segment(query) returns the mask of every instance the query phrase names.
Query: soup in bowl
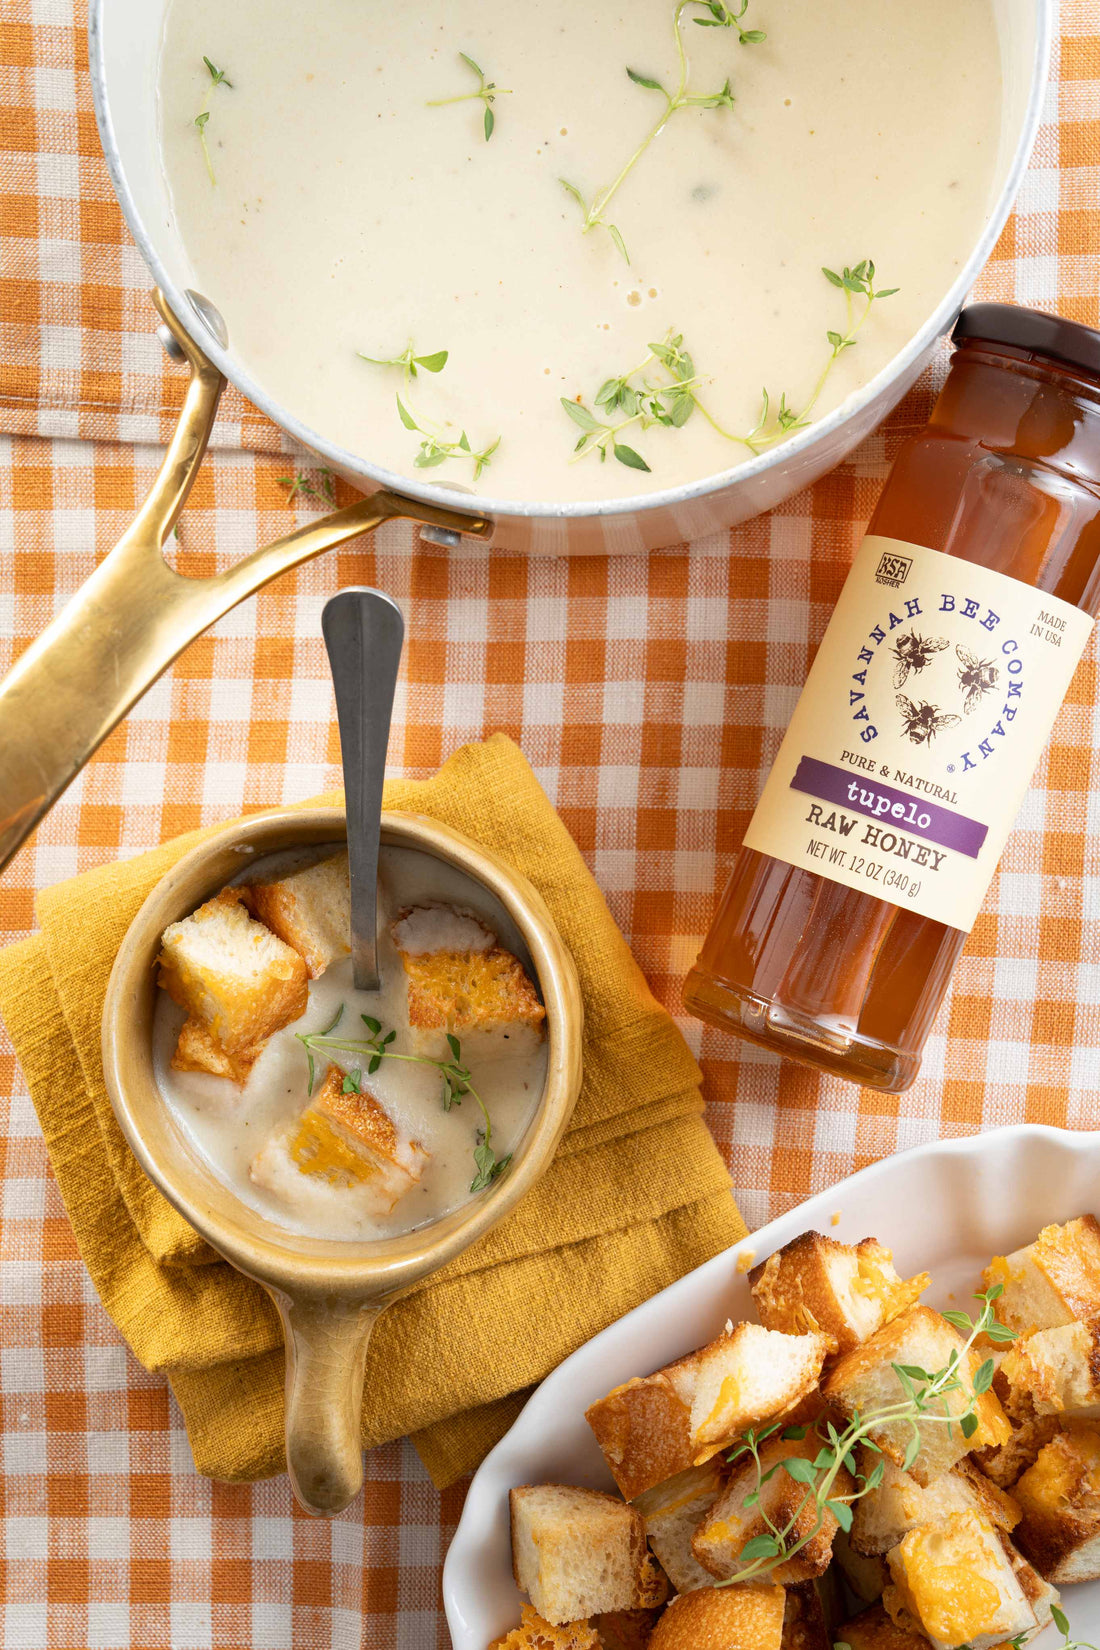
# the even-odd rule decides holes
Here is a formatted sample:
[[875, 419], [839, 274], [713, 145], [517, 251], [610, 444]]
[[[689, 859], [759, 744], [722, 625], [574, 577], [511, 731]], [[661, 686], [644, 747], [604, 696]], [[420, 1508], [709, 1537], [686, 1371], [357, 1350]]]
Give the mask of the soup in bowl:
[[[147, 898], [118, 954], [103, 1011], [103, 1061], [108, 1092], [125, 1136], [146, 1174], [219, 1254], [266, 1289], [281, 1315], [287, 1350], [286, 1461], [295, 1493], [309, 1511], [331, 1515], [352, 1500], [362, 1480], [359, 1428], [366, 1344], [379, 1311], [479, 1238], [514, 1207], [550, 1162], [580, 1090], [582, 1013], [576, 970], [536, 889], [493, 855], [439, 823], [419, 816], [383, 814], [381, 885], [386, 922], [380, 993], [356, 994], [338, 932], [325, 965], [317, 948], [307, 960], [279, 935], [288, 931], [270, 896], [312, 867], [337, 875], [346, 827], [342, 809], [265, 813], [230, 827], [186, 855]], [[456, 1037], [440, 972], [465, 951], [471, 959], [464, 980], [495, 970], [506, 982], [478, 1021], [466, 1016]], [[253, 1041], [238, 1036], [242, 944], [266, 975], [262, 1009], [247, 1003]], [[205, 1021], [200, 1005], [218, 1002]]]

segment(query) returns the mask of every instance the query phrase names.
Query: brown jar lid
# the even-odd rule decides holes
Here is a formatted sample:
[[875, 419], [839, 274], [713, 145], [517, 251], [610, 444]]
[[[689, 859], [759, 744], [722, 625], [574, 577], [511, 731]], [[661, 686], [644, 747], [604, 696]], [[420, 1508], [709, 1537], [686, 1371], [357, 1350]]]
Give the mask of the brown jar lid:
[[969, 339], [1001, 344], [1064, 363], [1100, 378], [1100, 331], [1052, 314], [1010, 304], [980, 303], [963, 308], [952, 332], [952, 339], [956, 344]]

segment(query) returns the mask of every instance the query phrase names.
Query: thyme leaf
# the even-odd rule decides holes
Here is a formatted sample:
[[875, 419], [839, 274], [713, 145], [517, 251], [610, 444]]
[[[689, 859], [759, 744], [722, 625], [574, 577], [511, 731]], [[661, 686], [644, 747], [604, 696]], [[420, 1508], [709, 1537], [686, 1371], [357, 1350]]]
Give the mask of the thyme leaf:
[[202, 106], [194, 121], [194, 125], [198, 130], [204, 158], [211, 185], [216, 186], [216, 176], [206, 134], [206, 129], [210, 118], [211, 102], [215, 89], [222, 85], [229, 89], [233, 89], [233, 83], [228, 79], [227, 71], [217, 68], [210, 58], [204, 54], [203, 62], [209, 73], [211, 82]]
[[415, 344], [411, 341], [403, 352], [391, 358], [374, 358], [361, 351], [356, 352], [359, 358], [369, 363], [383, 367], [398, 367], [402, 369], [407, 380], [415, 379], [418, 375], [418, 369], [422, 369], [430, 373], [437, 374], [443, 370], [449, 358], [449, 351], [445, 349], [425, 355], [415, 354]]
[[279, 476], [276, 483], [287, 488], [287, 501], [288, 508], [298, 496], [335, 507], [337, 502], [334, 487], [335, 476], [333, 471], [327, 467], [321, 467], [317, 473], [318, 478], [316, 484], [303, 471], [298, 471], [292, 476]]
[[[344, 1012], [343, 1003], [329, 1026], [320, 1032], [295, 1034], [306, 1052], [309, 1078], [308, 1094], [313, 1095], [316, 1053], [341, 1052], [363, 1056], [368, 1077], [378, 1070], [385, 1058], [437, 1068], [441, 1077], [441, 1108], [448, 1113], [469, 1095], [481, 1110], [484, 1127], [477, 1130], [474, 1153], [475, 1175], [470, 1187], [471, 1194], [483, 1190], [504, 1172], [511, 1161], [511, 1153], [499, 1159], [492, 1144], [492, 1121], [487, 1107], [473, 1084], [470, 1070], [462, 1061], [461, 1042], [452, 1032], [445, 1034], [450, 1057], [439, 1059], [405, 1053], [391, 1048], [398, 1035], [394, 1029], [385, 1030], [377, 1018], [364, 1014], [360, 1016], [368, 1034], [365, 1038], [332, 1036]], [[363, 1067], [357, 1067], [343, 1076], [343, 1093], [362, 1093]]]
[[490, 140], [495, 128], [495, 115], [492, 106], [497, 96], [512, 95], [511, 89], [499, 87], [493, 82], [488, 80], [479, 65], [464, 52], [459, 52], [459, 57], [479, 79], [479, 87], [474, 91], [428, 102], [426, 106], [432, 108], [475, 100], [480, 100], [484, 105], [483, 131], [486, 143]]
[[701, 26], [735, 30], [741, 45], [760, 44], [767, 38], [765, 32], [758, 29], [744, 30], [740, 21], [746, 14], [750, 0], [743, 0], [736, 11], [723, 0], [677, 0], [672, 23], [677, 62], [677, 82], [672, 92], [659, 80], [627, 65], [626, 72], [629, 79], [640, 88], [658, 93], [664, 100], [664, 106], [651, 129], [611, 182], [587, 201], [578, 186], [564, 179], [558, 179], [582, 209], [582, 233], [586, 234], [598, 226], [606, 230], [628, 265], [630, 260], [621, 232], [606, 217], [607, 208], [617, 192], [674, 115], [684, 108], [713, 109], [733, 109], [735, 101], [730, 79], [717, 92], [703, 93], [690, 91], [690, 71], [682, 31], [685, 16]]
[[417, 455], [413, 461], [415, 467], [422, 469], [436, 467], [451, 459], [467, 457], [473, 464], [473, 480], [478, 480], [499, 446], [502, 437], [497, 437], [481, 449], [473, 448], [464, 429], [456, 440], [451, 440], [420, 423], [397, 395], [396, 400], [398, 414], [404, 427], [423, 436]]

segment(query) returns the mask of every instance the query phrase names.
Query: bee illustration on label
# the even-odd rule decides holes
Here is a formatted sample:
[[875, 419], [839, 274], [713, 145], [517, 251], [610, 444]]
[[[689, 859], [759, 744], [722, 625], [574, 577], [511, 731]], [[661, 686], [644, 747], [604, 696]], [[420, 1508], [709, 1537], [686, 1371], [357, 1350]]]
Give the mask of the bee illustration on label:
[[985, 694], [995, 688], [999, 672], [990, 660], [981, 660], [961, 645], [956, 645], [956, 654], [961, 666], [957, 673], [960, 686], [965, 695], [964, 711], [968, 714], [977, 708]]
[[923, 637], [914, 630], [899, 636], [891, 651], [897, 662], [893, 680], [894, 689], [899, 689], [905, 684], [911, 672], [919, 673], [930, 663], [933, 655], [946, 649], [950, 643], [946, 637]]
[[957, 714], [941, 712], [939, 707], [926, 701], [915, 704], [907, 695], [899, 694], [896, 698], [896, 704], [902, 716], [905, 733], [915, 745], [930, 744], [935, 735], [944, 729], [956, 725], [962, 720]]

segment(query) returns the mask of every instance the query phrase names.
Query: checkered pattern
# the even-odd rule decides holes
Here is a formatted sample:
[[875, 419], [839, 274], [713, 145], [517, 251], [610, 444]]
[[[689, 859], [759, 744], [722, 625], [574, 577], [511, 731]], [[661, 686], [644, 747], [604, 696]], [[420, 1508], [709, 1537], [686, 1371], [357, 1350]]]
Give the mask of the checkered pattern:
[[[422, 776], [461, 742], [501, 728], [520, 742], [585, 853], [654, 988], [672, 1008], [897, 440], [925, 417], [942, 362], [853, 461], [767, 519], [651, 559], [525, 560], [501, 548], [440, 552], [400, 523], [281, 580], [197, 642], [112, 737], [0, 881], [0, 939], [29, 931], [37, 888], [197, 825], [313, 792], [336, 780], [338, 750], [318, 619], [324, 599], [346, 583], [378, 583], [403, 604], [410, 637], [394, 721], [393, 770]], [[135, 1365], [96, 1300], [76, 1253], [23, 1084], [5, 1040], [0, 1056], [0, 1650], [72, 1646], [428, 1647], [447, 1643], [438, 1608], [438, 1568], [462, 1495], [435, 1493], [408, 1447], [373, 1454], [363, 1502], [329, 1526], [296, 1515], [284, 1480], [247, 1488], [196, 1480], [180, 1420], [162, 1383]], [[128, 522], [158, 463], [150, 443], [162, 438], [177, 390], [152, 340], [146, 278], [115, 211], [98, 154], [74, 0], [0, 0], [0, 432], [0, 666], [16, 654], [70, 595]], [[1082, 667], [928, 1048], [922, 1078], [895, 1099], [816, 1077], [681, 1020], [706, 1073], [711, 1125], [730, 1162], [745, 1218], [758, 1223], [881, 1155], [936, 1137], [1026, 1119], [1086, 1128], [1100, 1123], [1100, 967], [1093, 924], [1100, 909], [1100, 742], [1094, 646]], [[1100, 24], [1094, 3], [1065, 5], [1060, 53], [1034, 162], [981, 292], [1100, 321]], [[280, 437], [231, 395], [173, 555], [196, 574], [224, 565], [288, 527]]]

